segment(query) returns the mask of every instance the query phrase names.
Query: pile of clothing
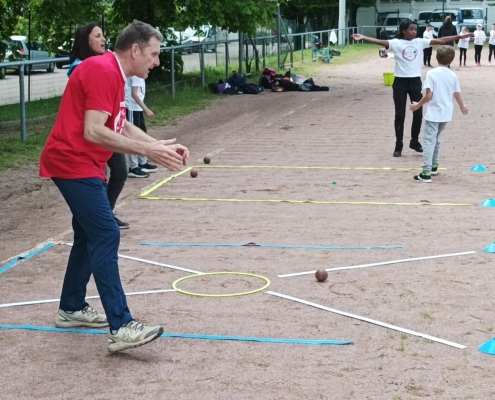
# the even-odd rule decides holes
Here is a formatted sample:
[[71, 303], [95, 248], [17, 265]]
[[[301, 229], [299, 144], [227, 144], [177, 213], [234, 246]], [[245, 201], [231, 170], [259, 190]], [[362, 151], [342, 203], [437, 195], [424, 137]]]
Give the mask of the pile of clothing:
[[329, 87], [316, 85], [312, 78], [307, 79], [301, 75], [297, 75], [288, 70], [284, 75], [278, 73], [272, 68], [265, 68], [259, 81], [259, 86], [276, 92], [295, 91], [329, 91]]

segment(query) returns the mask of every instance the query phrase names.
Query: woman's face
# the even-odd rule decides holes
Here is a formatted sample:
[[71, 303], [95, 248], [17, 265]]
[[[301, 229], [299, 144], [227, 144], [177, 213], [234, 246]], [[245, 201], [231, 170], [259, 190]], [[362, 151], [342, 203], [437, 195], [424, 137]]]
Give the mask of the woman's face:
[[106, 39], [103, 35], [101, 28], [97, 26], [95, 26], [91, 32], [89, 36], [89, 46], [93, 52], [97, 55], [101, 55], [105, 53], [106, 49], [105, 48]]

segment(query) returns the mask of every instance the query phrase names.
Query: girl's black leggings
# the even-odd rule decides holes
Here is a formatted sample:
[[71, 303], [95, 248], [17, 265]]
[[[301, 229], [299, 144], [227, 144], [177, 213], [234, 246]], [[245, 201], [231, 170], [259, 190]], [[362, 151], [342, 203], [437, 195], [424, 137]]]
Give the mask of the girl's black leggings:
[[483, 47], [483, 45], [476, 45], [474, 46], [475, 50], [475, 63], [480, 63], [481, 54]]
[[[419, 102], [422, 97], [422, 83], [420, 77], [408, 78], [395, 77], [393, 85], [393, 96], [395, 108], [395, 121], [394, 121], [396, 137], [396, 145], [402, 145], [404, 133], [404, 123], [406, 114], [407, 98], [409, 95], [410, 101]], [[418, 142], [422, 121], [422, 107], [413, 113], [411, 131], [411, 142], [414, 144]]]
[[458, 49], [460, 50], [460, 54], [459, 63], [461, 66], [462, 62], [463, 57], [464, 59], [464, 66], [466, 63], [466, 59], [467, 49], [463, 48]]
[[492, 54], [493, 53], [495, 58], [495, 45], [489, 44], [489, 62], [491, 62]]

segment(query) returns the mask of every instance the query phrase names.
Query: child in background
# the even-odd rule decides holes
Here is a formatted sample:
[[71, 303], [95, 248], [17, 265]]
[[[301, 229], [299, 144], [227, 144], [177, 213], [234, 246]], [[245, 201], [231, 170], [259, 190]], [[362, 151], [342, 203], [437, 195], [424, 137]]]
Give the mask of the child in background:
[[[149, 117], [153, 117], [154, 113], [144, 104], [145, 90], [145, 80], [136, 76], [127, 79], [125, 90], [125, 99], [127, 111], [127, 120], [142, 130], [142, 131], [147, 132], [144, 118], [144, 112]], [[154, 172], [158, 169], [156, 165], [149, 164], [147, 159], [145, 156], [137, 155], [129, 155], [130, 168], [129, 168], [128, 177], [137, 178], [147, 178], [150, 172]]]
[[491, 65], [491, 62], [492, 52], [494, 55], [495, 58], [495, 24], [492, 24], [492, 28], [490, 32], [489, 45], [489, 65]]
[[486, 36], [483, 30], [482, 31], [482, 26], [481, 24], [477, 24], [477, 29], [474, 33], [475, 61], [475, 65], [477, 66], [481, 66], [480, 60], [484, 42], [486, 41]]
[[449, 46], [442, 46], [437, 49], [436, 56], [439, 67], [427, 72], [424, 84], [425, 93], [423, 98], [419, 102], [415, 102], [409, 107], [412, 113], [428, 103], [425, 119], [423, 157], [424, 161], [423, 172], [413, 177], [414, 181], [431, 183], [431, 175], [436, 175], [438, 172], [438, 168], [440, 145], [440, 134], [445, 128], [446, 124], [452, 120], [454, 106], [453, 101], [454, 97], [464, 115], [467, 115], [468, 109], [463, 103], [460, 93], [460, 87], [457, 77], [453, 71], [448, 67], [455, 58], [455, 51], [453, 47]]
[[[467, 38], [460, 39], [458, 43], [458, 46], [460, 51], [459, 66], [461, 66], [463, 57], [464, 57], [464, 61], [463, 65], [466, 66], [466, 58], [467, 50], [469, 47], [470, 37], [465, 37]], [[469, 31], [464, 25], [461, 31], [461, 34], [467, 34], [470, 32]]]
[[[424, 66], [426, 66], [431, 67], [431, 59], [432, 51], [433, 49], [431, 45], [430, 46], [424, 49], [423, 50], [423, 58]], [[432, 40], [434, 35], [436, 36], [436, 32], [433, 29], [431, 24], [427, 24], [425, 30], [423, 34], [423, 38], [426, 39]]]

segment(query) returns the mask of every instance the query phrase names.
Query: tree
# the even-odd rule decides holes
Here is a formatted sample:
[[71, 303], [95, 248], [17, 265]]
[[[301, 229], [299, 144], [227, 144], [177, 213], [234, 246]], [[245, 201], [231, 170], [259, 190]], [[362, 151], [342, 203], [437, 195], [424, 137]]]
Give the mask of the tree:
[[264, 0], [165, 0], [158, 1], [154, 0], [115, 0], [113, 6], [115, 23], [119, 20], [129, 23], [134, 19], [139, 19], [163, 30], [173, 26], [180, 30], [189, 27], [198, 28], [203, 25], [212, 25], [233, 32], [241, 31], [250, 34], [255, 34], [258, 25], [272, 22], [276, 11], [276, 2]]

